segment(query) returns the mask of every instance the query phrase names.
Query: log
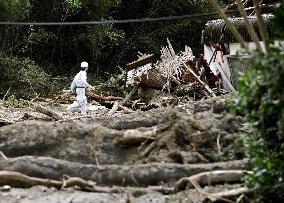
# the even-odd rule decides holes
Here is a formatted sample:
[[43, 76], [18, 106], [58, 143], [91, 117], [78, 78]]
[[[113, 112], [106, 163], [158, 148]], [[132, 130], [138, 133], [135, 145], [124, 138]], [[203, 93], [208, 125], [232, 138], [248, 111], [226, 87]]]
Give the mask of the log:
[[[100, 166], [88, 164], [83, 164], [56, 159], [48, 157], [44, 157], [22, 156], [24, 157], [10, 158], [7, 160], [0, 160], [0, 170], [19, 172], [32, 177], [45, 178], [59, 180], [63, 175], [67, 175], [71, 177], [77, 177], [95, 182], [99, 185], [106, 186], [112, 185], [127, 186], [134, 186], [138, 184], [141, 186], [158, 185], [162, 182], [167, 183], [174, 183], [180, 178], [189, 176], [203, 172], [219, 169], [220, 170], [243, 170], [248, 167], [247, 160], [243, 160], [224, 162], [219, 162], [207, 164], [182, 164], [160, 163], [143, 164], [133, 165], [100, 165]], [[0, 178], [0, 185], [9, 184], [9, 181]]]
[[118, 110], [118, 106], [119, 106], [118, 102], [115, 102], [112, 108], [109, 112], [109, 113], [107, 114], [112, 115]]
[[[151, 130], [154, 128], [149, 126], [157, 126], [162, 112], [155, 111], [141, 112], [123, 115], [119, 119], [108, 116], [94, 117], [85, 116], [67, 119], [54, 122], [32, 121], [18, 122], [13, 125], [4, 126], [0, 128], [0, 149], [9, 157], [14, 157], [26, 155], [43, 156], [47, 156], [77, 162], [95, 164], [95, 156], [92, 149], [88, 146], [92, 145], [97, 153], [97, 157], [100, 164], [123, 164], [129, 161], [132, 156], [138, 155], [138, 152], [135, 151], [136, 147], [132, 146], [134, 150], [130, 154], [127, 150], [113, 144], [113, 140], [124, 135], [125, 130], [115, 130], [110, 128], [125, 129], [142, 128], [143, 126], [143, 131]], [[107, 128], [100, 125], [105, 125], [111, 127]], [[87, 124], [86, 122], [91, 123], [93, 124]]]
[[96, 94], [92, 92], [91, 92], [87, 94], [88, 98], [91, 99], [95, 100], [108, 101], [122, 100], [123, 99], [122, 97], [110, 96], [101, 96]]
[[130, 93], [125, 97], [123, 101], [119, 103], [121, 106], [124, 106], [137, 91], [139, 87], [139, 85], [135, 85], [137, 86], [134, 86]]
[[182, 190], [186, 188], [193, 188], [196, 184], [201, 185], [209, 185], [218, 183], [235, 182], [240, 182], [246, 172], [243, 170], [217, 170], [215, 171], [204, 172], [188, 177], [184, 177], [177, 181], [175, 185], [175, 190], [178, 191]]
[[137, 57], [139, 57], [137, 60], [130, 63], [126, 64], [127, 70], [128, 71], [132, 70], [147, 64], [147, 63], [151, 63], [153, 60], [155, 56], [153, 55], [155, 54], [141, 54], [143, 55], [139, 54], [141, 55]]
[[137, 91], [139, 87], [137, 84], [136, 86], [134, 86], [130, 93], [122, 100], [124, 101], [119, 102], [115, 102], [112, 108], [109, 113], [109, 115], [111, 115], [115, 113], [119, 108], [128, 113], [134, 112], [132, 111], [129, 109], [128, 109], [125, 107], [124, 106]]
[[63, 120], [64, 118], [64, 117], [57, 113], [51, 109], [50, 109], [38, 104], [35, 104], [34, 107], [35, 110], [48, 116], [56, 120]]

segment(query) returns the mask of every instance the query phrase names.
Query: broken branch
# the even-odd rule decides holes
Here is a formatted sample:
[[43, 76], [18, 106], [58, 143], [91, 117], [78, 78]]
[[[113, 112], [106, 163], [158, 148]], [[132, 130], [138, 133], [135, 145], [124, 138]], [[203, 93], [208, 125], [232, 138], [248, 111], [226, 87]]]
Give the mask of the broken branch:
[[181, 179], [176, 182], [175, 186], [175, 190], [178, 191], [182, 190], [186, 188], [192, 188], [195, 184], [202, 185], [208, 185], [213, 183], [228, 182], [241, 182], [241, 179], [244, 175], [245, 170], [218, 170], [216, 171], [204, 172], [188, 177], [181, 178]]
[[89, 94], [87, 95], [89, 99], [91, 99], [105, 101], [121, 100], [123, 99], [122, 97], [108, 96], [104, 96], [106, 97], [98, 95], [92, 92], [89, 92], [91, 93], [87, 93]]
[[5, 160], [7, 160], [8, 159], [2, 151], [0, 151], [0, 155], [2, 159], [3, 158]]
[[48, 116], [56, 120], [62, 120], [65, 118], [54, 111], [43, 106], [38, 104], [35, 104], [34, 107], [35, 110]]
[[76, 186], [82, 187], [81, 188], [89, 191], [93, 191], [95, 186], [95, 183], [91, 181], [86, 181], [80, 178], [76, 177], [71, 177], [66, 180], [58, 181], [60, 180], [53, 180], [40, 178], [28, 176], [19, 172], [9, 171], [0, 171], [0, 179], [1, 179], [10, 183], [9, 184], [13, 185], [17, 185], [26, 186], [24, 187], [30, 186], [41, 185], [49, 187], [54, 187], [58, 189]]
[[181, 62], [186, 69], [191, 73], [202, 86], [204, 86], [204, 87], [208, 92], [208, 93], [214, 97], [216, 97], [215, 93], [210, 89], [208, 85], [203, 82], [198, 75], [195, 74], [193, 70], [182, 61]]

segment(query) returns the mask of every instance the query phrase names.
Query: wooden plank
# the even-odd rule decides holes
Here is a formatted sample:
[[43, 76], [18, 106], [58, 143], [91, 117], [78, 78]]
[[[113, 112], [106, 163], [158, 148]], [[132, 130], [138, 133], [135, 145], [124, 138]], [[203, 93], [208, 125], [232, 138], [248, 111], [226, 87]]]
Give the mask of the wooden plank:
[[132, 62], [127, 64], [126, 67], [127, 67], [127, 71], [129, 71], [133, 69], [135, 69], [142, 66], [152, 62], [153, 61], [155, 57], [154, 54], [145, 54], [141, 56], [140, 56], [138, 60]]

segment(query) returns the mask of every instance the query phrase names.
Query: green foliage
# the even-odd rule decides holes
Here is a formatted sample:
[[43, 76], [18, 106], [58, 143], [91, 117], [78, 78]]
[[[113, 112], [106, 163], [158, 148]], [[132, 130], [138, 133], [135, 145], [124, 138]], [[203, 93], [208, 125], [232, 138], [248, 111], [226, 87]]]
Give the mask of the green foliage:
[[67, 3], [72, 7], [77, 9], [82, 7], [82, 3], [81, 0], [66, 0]]
[[[201, 33], [207, 21], [212, 20], [212, 16], [208, 17], [189, 18], [185, 20], [175, 21], [166, 21], [151, 23], [138, 24], [123, 25], [118, 27], [125, 30], [127, 43], [123, 49], [126, 50], [125, 56], [121, 56], [127, 61], [132, 60], [138, 51], [146, 53], [153, 53], [159, 55], [160, 47], [167, 45], [166, 39], [169, 38], [173, 45], [174, 49], [178, 51], [183, 50], [185, 45], [189, 45], [192, 49], [195, 55], [201, 53], [203, 47], [200, 45]], [[179, 0], [181, 1], [173, 0], [154, 0], [148, 1], [136, 0], [131, 2], [122, 0], [118, 12], [118, 18], [124, 19], [131, 18], [155, 18], [169, 16], [186, 15], [213, 11], [212, 8], [208, 1], [202, 0], [199, 1], [195, 0]], [[130, 60], [126, 56], [131, 57]]]
[[98, 85], [95, 85], [96, 90], [99, 92], [104, 92], [104, 94], [108, 95], [121, 96], [132, 90], [129, 88], [125, 89], [124, 86], [125, 82], [125, 78], [124, 74], [113, 74], [106, 82], [102, 82]]
[[275, 16], [274, 21], [275, 25], [276, 26], [274, 26], [276, 30], [278, 35], [283, 39], [284, 37], [284, 26], [283, 22], [284, 16], [284, 1], [282, 0], [277, 4], [276, 3]]
[[2, 105], [6, 107], [10, 107], [19, 108], [30, 107], [31, 105], [31, 101], [36, 98], [34, 97], [30, 97], [30, 96], [25, 98], [25, 96], [23, 99], [22, 95], [13, 94], [9, 96], [4, 98], [3, 98], [2, 102], [0, 99]]
[[[84, 47], [82, 54], [86, 54], [89, 55], [89, 61], [95, 63], [95, 68], [97, 73], [101, 73], [112, 72], [103, 64], [111, 64], [107, 60], [113, 57], [112, 61], [115, 61], [116, 48], [121, 42], [124, 38], [124, 31], [114, 29], [112, 25], [97, 25], [99, 26], [88, 27], [84, 32], [80, 33], [76, 39], [76, 44], [79, 44]], [[96, 72], [92, 69], [89, 69], [90, 72]]]
[[31, 4], [30, 4], [29, 0], [16, 0], [18, 1], [12, 0], [6, 0], [4, 1], [0, 1], [0, 19], [3, 20], [16, 21], [20, 21], [26, 18], [27, 18], [31, 8]]
[[[37, 64], [44, 67], [44, 71], [49, 73], [54, 76], [72, 74], [78, 70], [78, 64], [84, 60], [88, 61], [90, 65], [90, 73], [99, 77], [104, 77], [117, 72], [119, 66], [125, 67], [125, 64], [136, 58], [137, 52], [160, 54], [161, 47], [166, 45], [166, 38], [170, 39], [176, 51], [183, 50], [185, 45], [191, 46], [195, 54], [199, 54], [202, 48], [199, 43], [202, 29], [205, 25], [205, 22], [212, 17], [201, 17], [191, 19], [176, 21], [170, 21], [105, 25], [77, 26], [26, 26], [0, 25], [0, 35], [1, 51], [7, 55], [22, 58], [29, 58]], [[114, 0], [112, 1], [100, 0], [7, 0], [0, 2], [0, 20], [4, 21], [21, 22], [61, 22], [76, 21], [113, 20], [140, 18], [150, 18], [192, 14], [212, 11], [209, 3], [205, 0], [183, 0], [179, 1], [175, 0], [150, 0], [146, 1], [140, 0], [129, 1], [125, 0]]]
[[253, 53], [254, 59], [250, 62], [248, 70], [241, 79], [239, 85], [239, 99], [237, 99], [235, 105], [237, 112], [244, 114], [249, 122], [251, 127], [255, 130], [252, 136], [246, 138], [243, 142], [247, 152], [252, 168], [253, 173], [249, 174], [246, 179], [247, 184], [251, 187], [255, 189], [255, 197], [257, 202], [281, 202], [284, 198], [284, 138], [284, 87], [284, 47], [276, 48], [272, 47], [269, 53], [265, 54], [257, 53]]
[[0, 62], [0, 70], [1, 74], [0, 79], [1, 93], [3, 94], [9, 89], [11, 93], [15, 93], [21, 98], [29, 97], [29, 95], [36, 95], [39, 93], [47, 93], [50, 88], [49, 75], [44, 72], [41, 68], [34, 63], [34, 62], [27, 58], [9, 57], [2, 54]]
[[[30, 12], [31, 6], [29, 0], [7, 0], [3, 1], [0, 1], [0, 19], [1, 21], [18, 22], [24, 21], [29, 18], [28, 17]], [[0, 28], [0, 35], [1, 51], [5, 51], [11, 53], [9, 54], [16, 52], [20, 49], [19, 45], [21, 44], [21, 41], [26, 32], [26, 30], [27, 29], [18, 27], [7, 25], [1, 25]]]

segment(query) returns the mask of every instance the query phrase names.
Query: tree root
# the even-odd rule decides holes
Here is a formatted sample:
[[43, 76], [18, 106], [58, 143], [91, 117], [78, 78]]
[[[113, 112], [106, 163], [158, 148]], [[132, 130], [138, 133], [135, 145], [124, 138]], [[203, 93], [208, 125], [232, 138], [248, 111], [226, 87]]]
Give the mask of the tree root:
[[46, 179], [28, 176], [23, 174], [19, 172], [9, 171], [0, 171], [0, 179], [7, 181], [9, 184], [14, 185], [14, 184], [19, 185], [30, 186], [41, 185], [49, 187], [54, 187], [58, 189], [66, 188], [76, 186], [78, 186], [84, 190], [93, 191], [95, 186], [95, 183], [91, 181], [86, 181], [78, 177], [69, 177], [61, 181], [57, 180]]
[[240, 187], [240, 188], [228, 190], [216, 193], [207, 193], [207, 200], [208, 198], [211, 202], [215, 202], [221, 200], [234, 203], [236, 201], [232, 201], [227, 198], [237, 197], [243, 194], [246, 194], [252, 192], [246, 187]]
[[224, 202], [234, 203], [235, 201], [230, 200], [229, 198], [236, 197], [245, 193], [249, 193], [251, 191], [246, 187], [242, 187], [235, 189], [228, 190], [215, 193], [210, 193], [206, 192], [202, 189], [200, 185], [209, 185], [219, 183], [237, 182], [241, 182], [245, 172], [244, 170], [219, 170], [217, 171], [204, 172], [188, 177], [184, 177], [177, 181], [174, 187], [174, 191], [177, 192], [184, 189], [195, 188], [200, 194], [204, 196], [212, 202], [215, 202], [221, 200]]
[[143, 193], [154, 192], [152, 191], [160, 192], [164, 194], [169, 194], [174, 192], [173, 188], [171, 187], [153, 186], [145, 188], [129, 187], [104, 187], [96, 186], [96, 183], [92, 181], [87, 181], [81, 178], [77, 177], [68, 177], [66, 176], [61, 180], [46, 179], [28, 176], [23, 174], [23, 173], [11, 171], [0, 171], [0, 179], [4, 180], [10, 183], [10, 185], [14, 185], [18, 186], [29, 187], [33, 186], [40, 185], [48, 187], [53, 187], [58, 189], [62, 189], [72, 187], [78, 187], [82, 190], [94, 192], [105, 193], [121, 193], [126, 192], [136, 193], [138, 192]]
[[[102, 193], [122, 193], [135, 195], [136, 194], [140, 195], [153, 192], [158, 192], [164, 194], [173, 194], [179, 192], [173, 187], [158, 186], [138, 187], [123, 187], [119, 186], [105, 187], [97, 186], [95, 182], [77, 177], [72, 177], [64, 176], [62, 180], [57, 180], [40, 178], [29, 176], [19, 172], [9, 171], [0, 171], [0, 179], [5, 181], [9, 183], [9, 186], [31, 187], [33, 186], [40, 185], [48, 187], [53, 187], [61, 190], [65, 188], [76, 187], [76, 189], [93, 192]], [[202, 190], [197, 182], [196, 186], [197, 191], [208, 199], [212, 202], [217, 202], [215, 201], [221, 200], [225, 202], [234, 202], [227, 198], [237, 197], [242, 194], [249, 193], [250, 191], [247, 187], [242, 187], [235, 189], [228, 190], [215, 193], [209, 193]]]

